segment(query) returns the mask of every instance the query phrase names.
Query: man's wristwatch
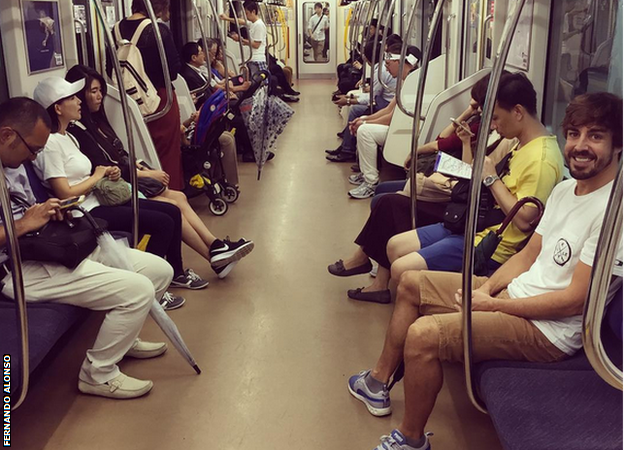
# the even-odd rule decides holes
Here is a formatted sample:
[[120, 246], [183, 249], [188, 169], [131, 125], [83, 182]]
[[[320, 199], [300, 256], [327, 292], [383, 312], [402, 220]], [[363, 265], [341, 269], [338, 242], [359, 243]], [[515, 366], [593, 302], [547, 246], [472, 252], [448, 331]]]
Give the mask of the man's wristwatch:
[[483, 183], [485, 187], [489, 187], [493, 185], [496, 181], [500, 179], [498, 175], [489, 175], [484, 178]]

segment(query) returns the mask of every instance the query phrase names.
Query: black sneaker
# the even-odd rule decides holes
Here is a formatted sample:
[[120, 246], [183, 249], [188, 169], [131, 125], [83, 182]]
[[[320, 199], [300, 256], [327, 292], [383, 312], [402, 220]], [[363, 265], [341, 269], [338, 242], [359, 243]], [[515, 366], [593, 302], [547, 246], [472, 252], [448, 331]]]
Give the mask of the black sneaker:
[[325, 152], [326, 154], [335, 156], [341, 153], [342, 153], [342, 146], [339, 146], [339, 147], [333, 150], [325, 150]]
[[223, 240], [216, 239], [210, 247], [210, 262], [213, 270], [217, 271], [217, 269], [224, 267], [233, 262], [238, 261], [251, 252], [254, 247], [253, 241], [249, 241], [242, 239], [236, 242], [229, 241], [229, 237]]
[[171, 283], [171, 287], [184, 288], [194, 290], [204, 289], [209, 285], [208, 281], [204, 280], [200, 277], [191, 269], [187, 269], [184, 273], [174, 278]]
[[169, 292], [166, 292], [161, 299], [159, 303], [163, 308], [166, 311], [177, 309], [183, 306], [185, 302], [185, 300], [183, 297], [174, 295]]
[[335, 162], [339, 163], [344, 162], [355, 162], [356, 158], [355, 153], [348, 152], [348, 153], [343, 151], [336, 155], [330, 155], [326, 156], [326, 159], [331, 162]]

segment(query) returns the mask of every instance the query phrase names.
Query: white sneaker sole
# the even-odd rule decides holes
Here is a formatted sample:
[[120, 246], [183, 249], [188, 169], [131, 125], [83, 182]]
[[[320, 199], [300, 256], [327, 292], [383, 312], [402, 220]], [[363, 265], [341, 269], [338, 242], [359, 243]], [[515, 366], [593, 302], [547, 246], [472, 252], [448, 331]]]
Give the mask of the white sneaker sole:
[[148, 381], [144, 387], [138, 390], [130, 391], [122, 389], [118, 389], [113, 392], [112, 393], [107, 385], [93, 385], [80, 380], [79, 379], [78, 387], [79, 391], [84, 394], [104, 397], [114, 399], [131, 399], [143, 396], [150, 392], [153, 387], [153, 381]]
[[354, 397], [360, 401], [365, 404], [370, 414], [377, 417], [381, 417], [389, 415], [392, 413], [392, 406], [385, 408], [376, 408], [372, 406], [368, 403], [367, 399], [354, 391], [352, 389], [349, 383], [347, 383], [350, 394]]
[[255, 245], [253, 241], [250, 241], [233, 250], [219, 254], [210, 260], [211, 265], [215, 267], [215, 268], [219, 268], [227, 265], [234, 261], [238, 261], [249, 254], [253, 251]]
[[224, 279], [234, 268], [238, 263], [238, 261], [234, 261], [227, 266], [217, 275], [219, 279]]
[[167, 346], [165, 342], [161, 347], [151, 350], [147, 351], [139, 351], [131, 349], [126, 353], [125, 357], [128, 357], [138, 359], [148, 359], [157, 357], [163, 355], [167, 350]]

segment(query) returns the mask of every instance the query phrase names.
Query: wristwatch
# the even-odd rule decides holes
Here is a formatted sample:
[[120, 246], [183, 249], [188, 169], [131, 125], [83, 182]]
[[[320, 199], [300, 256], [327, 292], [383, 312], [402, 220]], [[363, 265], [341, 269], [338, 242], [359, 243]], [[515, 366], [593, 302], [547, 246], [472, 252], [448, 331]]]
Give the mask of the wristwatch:
[[496, 181], [500, 179], [498, 176], [499, 175], [489, 175], [484, 178], [483, 183], [485, 187], [489, 187], [493, 185]]

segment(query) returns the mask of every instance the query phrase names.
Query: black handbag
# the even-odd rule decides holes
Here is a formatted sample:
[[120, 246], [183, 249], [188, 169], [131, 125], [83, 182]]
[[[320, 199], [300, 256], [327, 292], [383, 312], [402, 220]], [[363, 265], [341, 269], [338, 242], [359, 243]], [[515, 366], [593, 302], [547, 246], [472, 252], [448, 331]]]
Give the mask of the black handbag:
[[[451, 192], [451, 200], [445, 209], [443, 221], [445, 228], [456, 234], [464, 234], [467, 213], [470, 189], [470, 180], [461, 179], [456, 183]], [[504, 219], [505, 215], [499, 208], [495, 208], [496, 202], [489, 189], [482, 189], [479, 201], [477, 220], [477, 232], [482, 231], [494, 225], [501, 223]], [[513, 152], [509, 152], [496, 166], [496, 172], [501, 179], [508, 171], [509, 161]]]
[[[83, 213], [82, 217], [72, 218], [67, 215], [65, 221], [50, 221], [42, 228], [22, 236], [18, 240], [22, 261], [36, 261], [60, 264], [73, 270], [97, 248], [97, 233], [107, 228], [107, 224], [104, 220], [90, 216], [88, 212], [78, 207], [76, 209]], [[19, 197], [11, 196], [15, 203], [27, 207], [31, 207], [28, 203]]]

